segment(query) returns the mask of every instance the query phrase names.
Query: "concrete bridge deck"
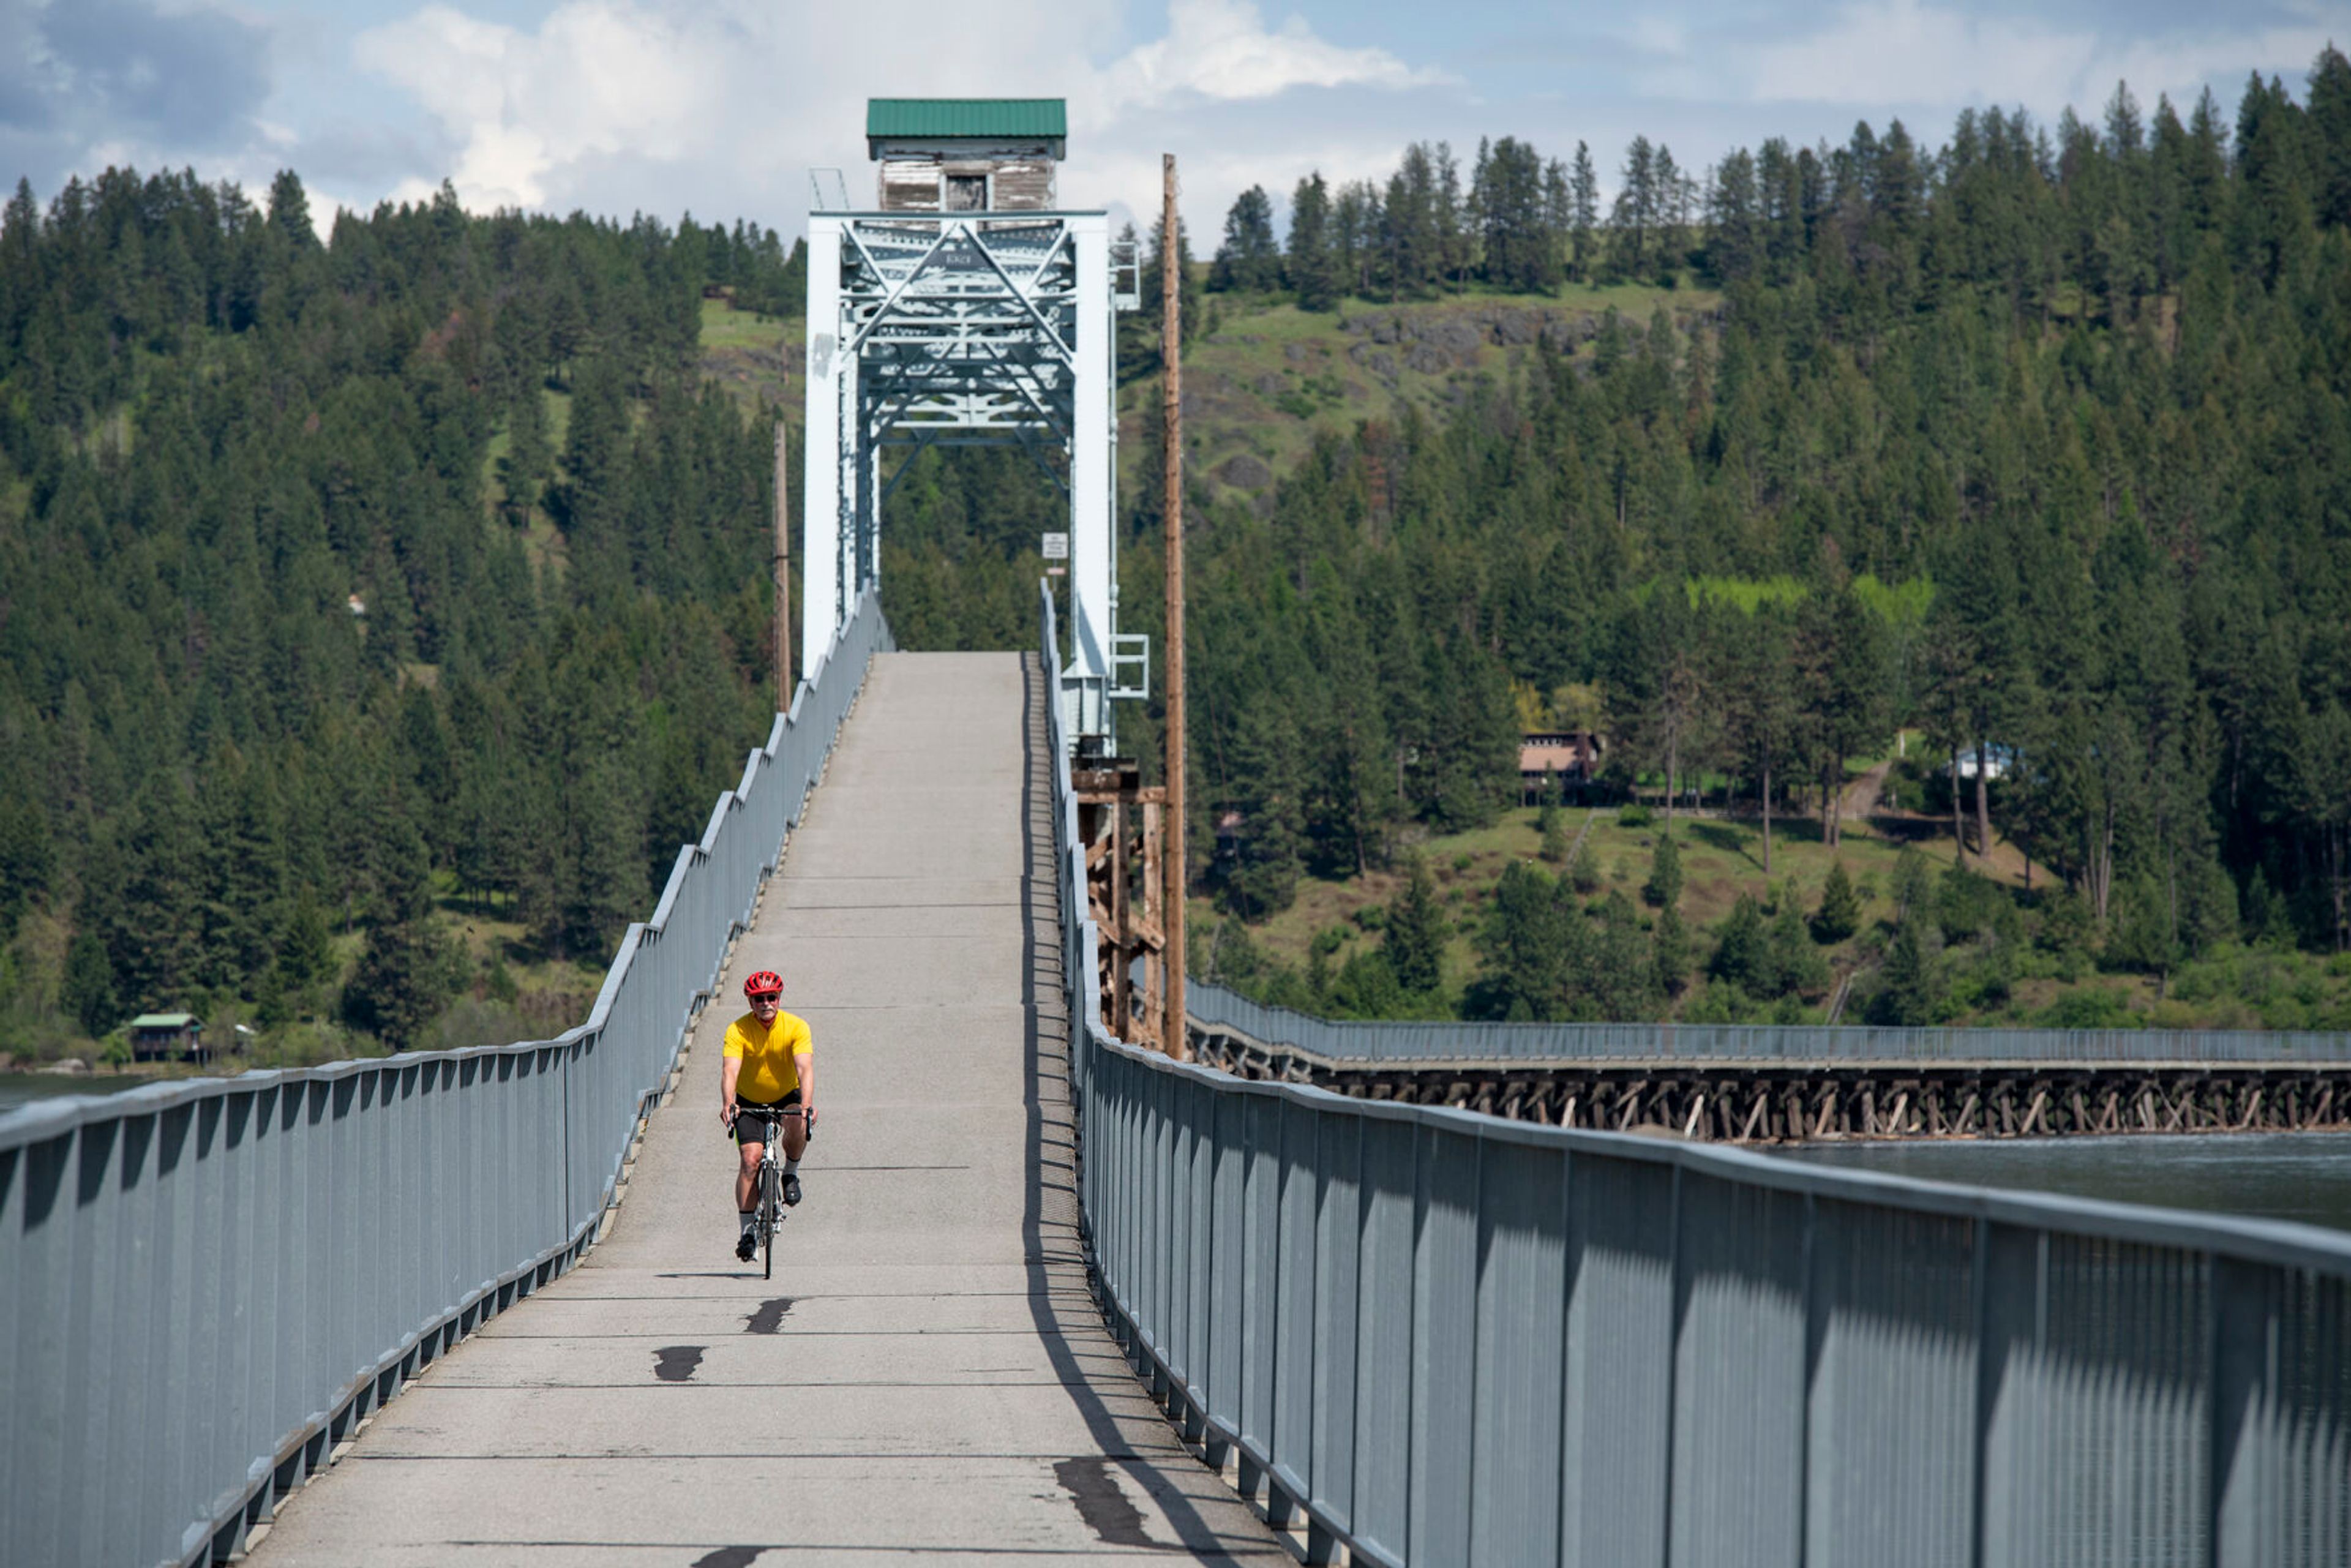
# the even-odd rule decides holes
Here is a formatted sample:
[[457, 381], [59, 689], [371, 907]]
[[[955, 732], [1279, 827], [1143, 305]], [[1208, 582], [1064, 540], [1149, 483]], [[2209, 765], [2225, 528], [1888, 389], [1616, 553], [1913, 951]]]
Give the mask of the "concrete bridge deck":
[[[580, 1267], [458, 1346], [374, 1417], [334, 1466], [288, 1503], [250, 1559], [257, 1564], [581, 1564], [706, 1568], [978, 1559], [1002, 1563], [1185, 1559], [1281, 1563], [1288, 1547], [1176, 1441], [1101, 1324], [1080, 1260], [1060, 1019], [1049, 967], [1057, 962], [1040, 685], [1016, 655], [882, 654], [805, 820], [685, 1056], [682, 1088], [654, 1114], [612, 1231]], [[720, 1040], [743, 974], [772, 966], [786, 977], [785, 1005], [811, 1020], [820, 1120], [770, 1282], [732, 1258], [731, 1150], [716, 1123]]]

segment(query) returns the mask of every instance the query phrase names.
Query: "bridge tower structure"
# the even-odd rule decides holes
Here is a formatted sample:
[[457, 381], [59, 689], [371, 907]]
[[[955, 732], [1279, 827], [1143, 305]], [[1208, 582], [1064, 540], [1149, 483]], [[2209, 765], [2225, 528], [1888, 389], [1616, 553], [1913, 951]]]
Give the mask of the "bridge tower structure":
[[[874, 205], [854, 210], [839, 171], [817, 170], [809, 221], [801, 666], [810, 669], [869, 585], [879, 584], [881, 520], [893, 490], [927, 447], [1016, 446], [1034, 456], [1069, 499], [1070, 629], [1059, 687], [1065, 733], [1114, 750], [1111, 701], [1147, 695], [1147, 638], [1119, 632], [1114, 510], [1116, 477], [1115, 315], [1139, 303], [1135, 246], [1112, 240], [1107, 211], [1060, 209], [1054, 175], [1067, 140], [1062, 99], [870, 99], [867, 151], [876, 168]], [[898, 447], [885, 473], [883, 450]]]

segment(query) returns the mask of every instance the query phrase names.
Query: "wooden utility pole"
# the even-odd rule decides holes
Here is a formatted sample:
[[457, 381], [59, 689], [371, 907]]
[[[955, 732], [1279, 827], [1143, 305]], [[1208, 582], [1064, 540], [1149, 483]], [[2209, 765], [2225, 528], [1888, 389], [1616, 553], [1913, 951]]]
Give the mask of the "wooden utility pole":
[[1165, 877], [1162, 1022], [1164, 1052], [1179, 1061], [1189, 1057], [1186, 1029], [1186, 743], [1180, 331], [1181, 254], [1176, 156], [1163, 154], [1163, 225], [1161, 233], [1164, 499], [1166, 606], [1165, 632], [1166, 798], [1161, 864]]
[[773, 568], [775, 603], [775, 664], [778, 711], [789, 713], [792, 701], [789, 569], [789, 422], [779, 411], [774, 443], [774, 468], [775, 488]]

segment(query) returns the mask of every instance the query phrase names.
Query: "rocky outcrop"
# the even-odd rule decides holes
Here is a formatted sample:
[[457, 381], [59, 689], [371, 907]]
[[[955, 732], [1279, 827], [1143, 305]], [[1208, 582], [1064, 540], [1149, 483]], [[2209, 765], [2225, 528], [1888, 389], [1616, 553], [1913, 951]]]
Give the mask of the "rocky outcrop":
[[1270, 484], [1274, 476], [1270, 465], [1253, 455], [1244, 453], [1229, 457], [1214, 470], [1214, 476], [1224, 484], [1238, 489], [1255, 491]]
[[1427, 375], [1474, 365], [1479, 350], [1489, 345], [1510, 349], [1545, 343], [1566, 351], [1592, 340], [1598, 332], [1598, 318], [1589, 312], [1558, 308], [1494, 305], [1456, 308], [1370, 310], [1343, 317], [1340, 330], [1358, 340], [1348, 350], [1351, 360], [1391, 382], [1396, 377], [1400, 351], [1402, 367]]

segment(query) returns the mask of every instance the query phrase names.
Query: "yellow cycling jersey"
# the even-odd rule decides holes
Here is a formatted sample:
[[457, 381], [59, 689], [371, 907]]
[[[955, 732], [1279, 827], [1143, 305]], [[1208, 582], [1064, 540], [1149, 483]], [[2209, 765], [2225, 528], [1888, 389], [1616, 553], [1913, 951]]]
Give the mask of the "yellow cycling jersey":
[[807, 1021], [793, 1013], [779, 1010], [771, 1024], [763, 1024], [755, 1013], [747, 1013], [727, 1026], [723, 1049], [724, 1058], [743, 1061], [736, 1084], [737, 1099], [773, 1104], [800, 1088], [794, 1055], [811, 1051], [811, 1034]]

